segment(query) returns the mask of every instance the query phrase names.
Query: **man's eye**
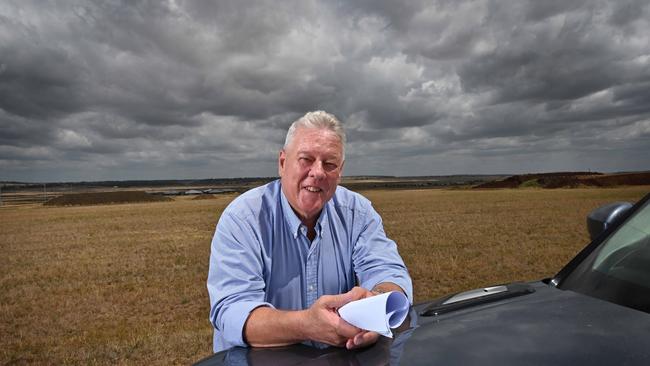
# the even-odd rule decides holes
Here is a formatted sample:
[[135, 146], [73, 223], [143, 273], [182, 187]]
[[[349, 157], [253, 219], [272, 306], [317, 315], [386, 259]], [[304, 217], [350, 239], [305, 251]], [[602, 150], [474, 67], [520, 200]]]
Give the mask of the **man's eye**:
[[324, 166], [327, 171], [331, 171], [335, 170], [338, 166], [334, 163], [325, 163]]

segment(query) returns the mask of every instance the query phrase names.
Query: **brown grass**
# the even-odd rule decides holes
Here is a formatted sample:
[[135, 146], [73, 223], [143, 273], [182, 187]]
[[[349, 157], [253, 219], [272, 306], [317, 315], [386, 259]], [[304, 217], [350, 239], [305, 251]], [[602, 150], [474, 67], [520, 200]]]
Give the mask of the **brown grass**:
[[[170, 202], [78, 207], [41, 207], [25, 209], [5, 209], [0, 212], [0, 364], [187, 364], [211, 354], [211, 331], [208, 319], [209, 307], [205, 285], [211, 236], [220, 213], [235, 195], [227, 195], [208, 200], [181, 199]], [[587, 242], [585, 215], [600, 204], [620, 200], [636, 201], [648, 192], [649, 186], [616, 189], [464, 191], [460, 190], [370, 191], [366, 193], [383, 217], [387, 233], [397, 242], [414, 280], [416, 302], [447, 293], [495, 283], [541, 278], [552, 275]]]
[[588, 242], [585, 219], [588, 212], [605, 203], [621, 200], [636, 201], [649, 191], [648, 186], [617, 189], [576, 189], [542, 190], [533, 189], [460, 191], [445, 190], [395, 191], [387, 195], [380, 192], [369, 192], [365, 195], [371, 199], [383, 218], [387, 234], [396, 241], [415, 281], [415, 300], [423, 300], [459, 290], [518, 280], [529, 280], [552, 276]]

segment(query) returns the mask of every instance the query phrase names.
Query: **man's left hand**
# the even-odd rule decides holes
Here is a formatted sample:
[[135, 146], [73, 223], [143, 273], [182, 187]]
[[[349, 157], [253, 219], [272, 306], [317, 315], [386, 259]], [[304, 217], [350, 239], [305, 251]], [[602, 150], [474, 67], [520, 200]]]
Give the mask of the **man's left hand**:
[[352, 349], [363, 348], [371, 345], [376, 343], [379, 338], [379, 334], [375, 332], [367, 331], [363, 330], [352, 338], [347, 340], [346, 345], [346, 349]]
[[[362, 330], [353, 337], [347, 340], [345, 347], [348, 349], [354, 349], [363, 348], [371, 345], [377, 342], [380, 336], [378, 333], [370, 331]], [[354, 300], [357, 300], [373, 296], [376, 294], [361, 287], [355, 287], [348, 293], [351, 293]]]

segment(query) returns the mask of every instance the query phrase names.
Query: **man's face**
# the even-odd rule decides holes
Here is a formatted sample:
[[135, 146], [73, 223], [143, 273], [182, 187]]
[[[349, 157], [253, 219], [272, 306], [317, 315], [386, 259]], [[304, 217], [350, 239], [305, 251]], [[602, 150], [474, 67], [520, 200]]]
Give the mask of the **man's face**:
[[282, 189], [292, 208], [303, 222], [315, 220], [323, 207], [333, 196], [342, 173], [343, 166], [342, 145], [336, 134], [326, 129], [308, 128], [298, 128], [295, 133], [290, 145], [280, 152], [279, 161], [279, 174], [281, 178]]

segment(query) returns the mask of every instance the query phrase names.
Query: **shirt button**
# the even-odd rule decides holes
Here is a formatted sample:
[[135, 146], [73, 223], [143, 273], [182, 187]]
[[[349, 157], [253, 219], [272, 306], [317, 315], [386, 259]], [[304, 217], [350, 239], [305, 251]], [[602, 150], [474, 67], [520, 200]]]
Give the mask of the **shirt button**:
[[313, 291], [314, 290], [314, 286], [312, 285], [310, 285], [309, 288], [310, 291]]

